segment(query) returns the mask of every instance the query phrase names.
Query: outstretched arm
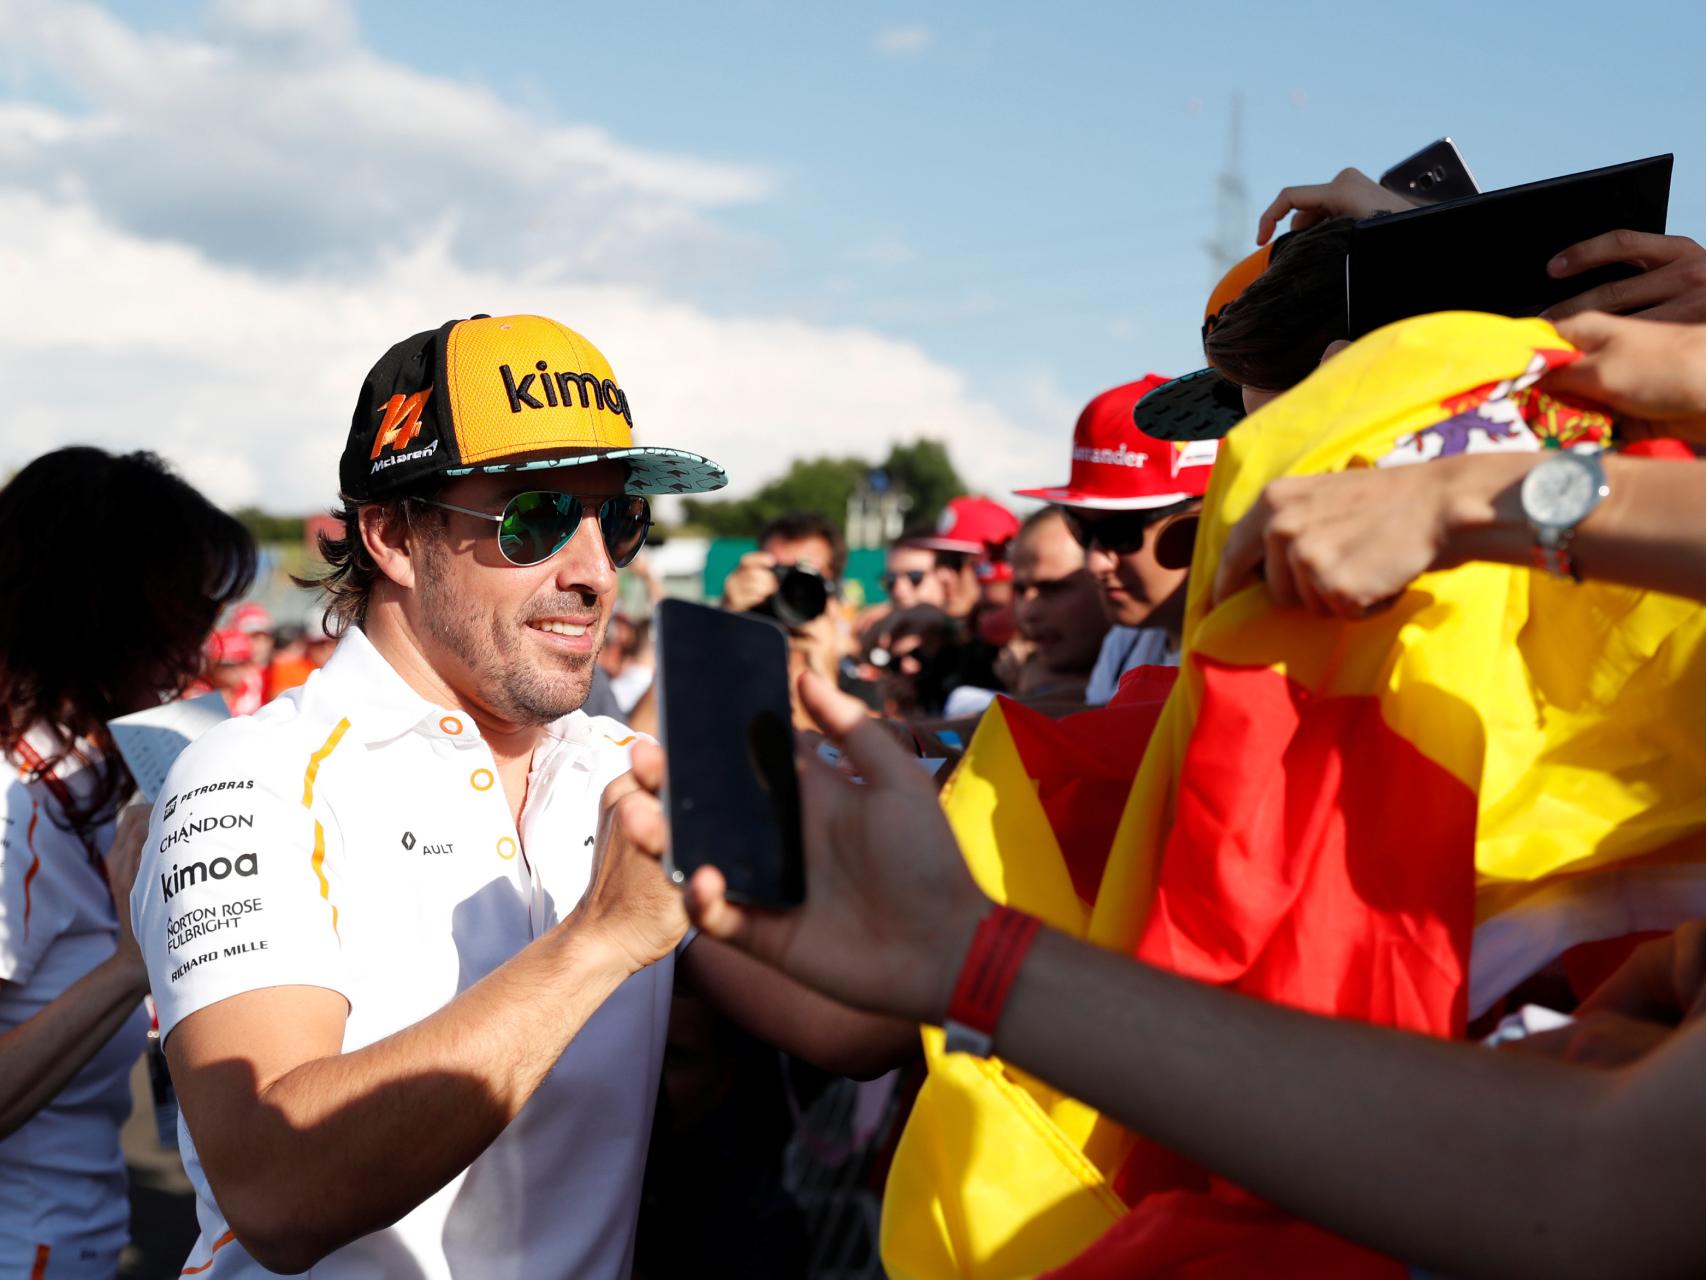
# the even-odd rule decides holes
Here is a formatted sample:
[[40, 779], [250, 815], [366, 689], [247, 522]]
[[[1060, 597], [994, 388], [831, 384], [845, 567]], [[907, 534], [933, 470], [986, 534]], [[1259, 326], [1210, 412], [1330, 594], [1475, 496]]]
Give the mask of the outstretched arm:
[[[1281, 1206], [1383, 1251], [1454, 1274], [1691, 1274], [1706, 1264], [1706, 1196], [1694, 1175], [1706, 1140], [1706, 1101], [1696, 1084], [1706, 1064], [1706, 1022], [1629, 1069], [1598, 1071], [1316, 1017], [1200, 985], [1046, 930], [1023, 964], [1000, 1021], [995, 1047], [1004, 1058]], [[988, 904], [972, 882], [930, 789], [901, 752], [824, 682], [806, 679], [801, 693], [830, 736], [841, 741], [865, 778], [860, 787], [802, 758], [809, 856], [808, 902], [795, 913], [763, 914], [729, 904], [714, 871], [703, 869], [689, 885], [689, 907], [703, 927], [845, 1002], [928, 1022], [941, 1022], [971, 935]]]

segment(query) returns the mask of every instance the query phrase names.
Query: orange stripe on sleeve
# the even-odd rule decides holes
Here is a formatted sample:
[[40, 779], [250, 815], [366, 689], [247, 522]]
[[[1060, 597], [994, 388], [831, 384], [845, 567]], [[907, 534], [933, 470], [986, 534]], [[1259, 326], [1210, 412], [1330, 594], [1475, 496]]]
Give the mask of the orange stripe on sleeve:
[[[322, 746], [311, 755], [305, 775], [304, 793], [302, 802], [305, 808], [311, 808], [315, 783], [321, 764], [336, 748], [349, 727], [350, 721], [342, 718]], [[320, 893], [331, 909], [334, 933], [338, 935], [338, 909], [330, 900], [329, 883], [324, 873], [325, 839], [322, 824], [316, 819], [314, 823], [314, 843], [311, 865], [318, 882]]]
[[181, 1276], [197, 1275], [206, 1272], [214, 1265], [215, 1257], [220, 1249], [234, 1241], [234, 1233], [228, 1230], [215, 1241], [211, 1247], [209, 1259], [205, 1263], [192, 1267], [186, 1267], [180, 1272]]
[[30, 1280], [44, 1280], [48, 1263], [51, 1253], [51, 1246], [44, 1244], [37, 1244], [30, 1276]]
[[321, 764], [336, 748], [351, 724], [346, 718], [340, 720], [323, 745], [311, 755], [305, 775], [305, 783], [302, 803], [304, 807], [311, 807], [314, 787]]

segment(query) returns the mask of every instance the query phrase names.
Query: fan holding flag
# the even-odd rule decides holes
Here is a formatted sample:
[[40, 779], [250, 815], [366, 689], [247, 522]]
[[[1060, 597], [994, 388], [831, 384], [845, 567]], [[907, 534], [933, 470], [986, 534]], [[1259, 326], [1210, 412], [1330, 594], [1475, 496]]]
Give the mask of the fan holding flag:
[[[1005, 1250], [956, 1256], [967, 1224], [946, 1217], [934, 1263], [921, 1243], [899, 1274], [1018, 1274], [1052, 1250], [1063, 1275], [1249, 1274], [1403, 1275], [1394, 1258], [1455, 1274], [1696, 1272], [1706, 1261], [1695, 1172], [1706, 1145], [1706, 1030], [1693, 1023], [1612, 1072], [1446, 1043], [1469, 1011], [1573, 941], [1660, 924], [1692, 903], [1706, 846], [1706, 752], [1692, 710], [1702, 704], [1701, 610], [1673, 597], [1706, 598], [1706, 481], [1693, 466], [1608, 454], [1575, 515], [1560, 506], [1571, 484], [1525, 484], [1570, 455], [1549, 449], [1359, 472], [1446, 397], [1517, 377], [1537, 350], [1557, 353], [1539, 389], [1596, 393], [1621, 415], [1673, 419], [1675, 434], [1706, 440], [1706, 394], [1669, 402], [1632, 373], [1682, 343], [1700, 370], [1706, 336], [1648, 322], [1586, 317], [1562, 325], [1447, 314], [1407, 321], [1360, 342], [1230, 438], [1208, 498], [1196, 563], [1224, 568], [1193, 583], [1185, 619], [1185, 667], [1140, 772], [1085, 924], [1034, 922], [1062, 905], [1037, 867], [964, 847], [907, 758], [821, 681], [803, 685], [805, 703], [860, 767], [864, 787], [806, 763], [809, 901], [798, 916], [773, 918], [729, 905], [713, 872], [689, 885], [698, 923], [844, 1001], [949, 1027], [974, 1082], [961, 1090], [981, 1143], [1018, 1167], [1038, 1148], [1008, 1145], [1025, 1125], [1055, 1153], [1057, 1199], [985, 1184], [959, 1206], [1006, 1218]], [[1699, 996], [1698, 934], [1683, 934], [1635, 959], [1644, 1017], [1682, 1020]], [[1588, 411], [1551, 397], [1531, 402], [1527, 430]], [[1280, 556], [1300, 602], [1329, 618], [1277, 604], [1271, 593]], [[1551, 575], [1526, 571], [1536, 544], [1547, 550]], [[1280, 752], [1266, 775], [1227, 766], [1235, 765]], [[1239, 584], [1261, 559], [1266, 583]], [[1272, 480], [1344, 471], [1311, 484]]]

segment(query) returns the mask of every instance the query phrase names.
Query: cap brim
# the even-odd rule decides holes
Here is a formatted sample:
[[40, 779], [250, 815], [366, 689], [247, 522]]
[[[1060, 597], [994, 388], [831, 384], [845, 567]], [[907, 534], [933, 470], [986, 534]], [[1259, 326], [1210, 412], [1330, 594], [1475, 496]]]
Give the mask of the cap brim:
[[1016, 495], [1058, 505], [1087, 509], [1112, 511], [1149, 510], [1195, 499], [1202, 495], [1182, 492], [1167, 494], [1126, 497], [1111, 497], [1064, 487], [1017, 490], [1013, 491]]
[[1153, 438], [1176, 442], [1220, 439], [1246, 416], [1240, 388], [1210, 367], [1179, 377], [1156, 388], [1139, 400], [1133, 410], [1134, 426]]
[[480, 465], [447, 469], [444, 474], [451, 476], [529, 472], [581, 466], [603, 461], [621, 461], [629, 467], [629, 474], [625, 492], [636, 495], [691, 494], [711, 492], [727, 486], [727, 476], [721, 466], [700, 455], [678, 449], [656, 446], [632, 446], [612, 449], [592, 449], [537, 459], [512, 459]]
[[972, 555], [982, 555], [986, 549], [987, 544], [939, 537], [904, 538], [904, 546], [937, 551], [954, 552]]

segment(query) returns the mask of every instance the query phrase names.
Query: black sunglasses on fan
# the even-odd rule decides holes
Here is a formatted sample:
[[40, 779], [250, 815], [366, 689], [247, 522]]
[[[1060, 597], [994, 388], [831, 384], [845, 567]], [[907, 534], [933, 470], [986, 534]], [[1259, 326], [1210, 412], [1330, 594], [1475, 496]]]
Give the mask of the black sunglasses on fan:
[[1095, 545], [1115, 555], [1129, 555], [1141, 549], [1150, 527], [1189, 508], [1192, 502], [1175, 503], [1164, 507], [1139, 510], [1097, 512], [1093, 517], [1071, 508], [1063, 508], [1063, 514], [1067, 527], [1075, 541], [1087, 550]]

